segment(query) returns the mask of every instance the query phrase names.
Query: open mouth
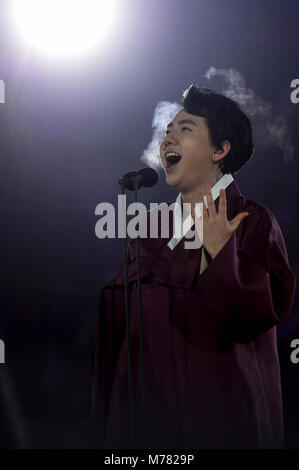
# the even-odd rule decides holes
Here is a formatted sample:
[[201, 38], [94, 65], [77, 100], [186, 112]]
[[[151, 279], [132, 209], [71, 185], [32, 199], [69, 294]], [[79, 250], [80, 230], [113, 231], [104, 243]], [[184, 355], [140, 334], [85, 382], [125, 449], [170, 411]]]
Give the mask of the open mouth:
[[166, 171], [167, 171], [175, 167], [181, 159], [182, 157], [178, 154], [170, 153], [165, 157], [166, 159]]

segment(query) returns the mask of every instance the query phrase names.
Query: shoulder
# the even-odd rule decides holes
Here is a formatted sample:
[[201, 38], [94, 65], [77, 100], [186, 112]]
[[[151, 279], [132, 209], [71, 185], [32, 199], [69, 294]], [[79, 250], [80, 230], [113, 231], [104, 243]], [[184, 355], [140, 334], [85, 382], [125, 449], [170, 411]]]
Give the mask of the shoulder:
[[274, 252], [280, 251], [287, 259], [287, 251], [283, 235], [279, 224], [275, 216], [271, 210], [262, 204], [252, 199], [242, 197], [240, 200], [240, 204], [237, 213], [246, 211], [249, 212], [249, 216], [242, 220], [237, 230], [237, 235], [239, 248], [247, 253], [252, 259], [257, 258], [263, 261], [264, 266], [269, 267], [270, 259]]
[[281, 235], [281, 230], [278, 222], [275, 216], [271, 210], [262, 204], [252, 199], [242, 196], [240, 199], [240, 204], [237, 212], [249, 212], [250, 215], [243, 220], [247, 222], [243, 224], [249, 229], [252, 228], [259, 231], [265, 231], [269, 235], [275, 236], [276, 235]]

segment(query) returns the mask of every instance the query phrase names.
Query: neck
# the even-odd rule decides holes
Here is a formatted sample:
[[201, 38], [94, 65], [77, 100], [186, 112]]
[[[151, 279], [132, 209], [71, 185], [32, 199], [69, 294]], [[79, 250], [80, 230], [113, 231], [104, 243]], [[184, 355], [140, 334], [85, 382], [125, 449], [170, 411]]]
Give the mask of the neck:
[[211, 175], [211, 177], [198, 185], [194, 188], [184, 191], [183, 189], [181, 192], [182, 201], [185, 202], [194, 203], [199, 201], [200, 199], [200, 194], [202, 191], [205, 195], [206, 194], [205, 190], [206, 186], [210, 186], [212, 188], [223, 176], [222, 172], [218, 174], [215, 174]]

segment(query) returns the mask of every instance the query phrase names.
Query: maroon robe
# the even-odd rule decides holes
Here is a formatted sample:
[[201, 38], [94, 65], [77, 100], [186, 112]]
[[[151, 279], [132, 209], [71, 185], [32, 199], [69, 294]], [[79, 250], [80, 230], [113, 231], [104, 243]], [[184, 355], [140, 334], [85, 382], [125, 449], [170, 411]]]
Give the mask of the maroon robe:
[[[280, 374], [275, 325], [286, 319], [293, 304], [296, 282], [289, 265], [286, 247], [279, 225], [272, 213], [262, 205], [243, 196], [234, 180], [226, 189], [228, 221], [240, 212], [247, 211], [251, 214], [243, 219], [227, 243], [200, 275], [201, 249], [184, 249], [184, 237], [172, 251], [167, 244], [173, 233], [167, 238], [144, 238], [140, 240], [142, 284], [145, 369], [148, 400], [146, 430], [138, 428], [140, 398], [139, 342], [137, 288], [130, 289], [132, 369], [137, 429], [135, 440], [131, 447], [176, 448], [278, 448], [283, 446], [283, 422]], [[127, 438], [127, 342], [125, 317], [123, 269], [122, 264], [116, 275], [101, 291], [99, 314], [93, 361], [93, 412], [97, 417], [101, 433], [99, 445], [108, 448], [125, 448], [129, 446]], [[136, 261], [136, 239], [129, 243], [129, 281], [131, 287], [136, 285], [137, 274]], [[142, 432], [146, 432], [146, 441], [137, 441]], [[217, 211], [219, 202], [217, 197], [215, 204]]]

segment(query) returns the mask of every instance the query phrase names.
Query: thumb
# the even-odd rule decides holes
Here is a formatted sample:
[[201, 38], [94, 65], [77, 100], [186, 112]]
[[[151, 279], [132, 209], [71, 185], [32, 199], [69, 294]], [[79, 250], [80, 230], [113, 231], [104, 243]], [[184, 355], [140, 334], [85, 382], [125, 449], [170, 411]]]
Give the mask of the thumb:
[[251, 215], [247, 212], [244, 212], [237, 214], [231, 222], [232, 222], [232, 226], [233, 230], [236, 230], [243, 219], [244, 219], [249, 215]]

